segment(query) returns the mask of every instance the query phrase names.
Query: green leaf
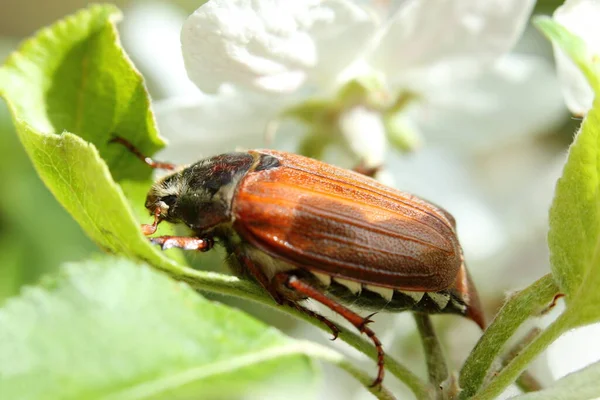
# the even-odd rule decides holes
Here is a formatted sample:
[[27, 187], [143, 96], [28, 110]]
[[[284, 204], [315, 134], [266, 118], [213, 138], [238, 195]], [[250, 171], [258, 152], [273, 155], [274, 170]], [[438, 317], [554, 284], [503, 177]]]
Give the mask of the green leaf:
[[94, 146], [75, 135], [68, 133], [60, 135], [46, 135], [35, 132], [22, 122], [19, 130], [21, 139], [35, 164], [42, 179], [57, 198], [81, 225], [91, 238], [109, 252], [126, 255], [133, 258], [144, 259], [155, 265], [168, 267], [172, 263], [160, 252], [151, 246], [148, 241], [142, 234], [130, 210], [120, 187], [113, 181], [109, 172]]
[[[108, 143], [115, 132], [133, 142], [144, 151], [151, 153], [163, 145], [157, 134], [142, 78], [132, 65], [119, 45], [114, 24], [121, 14], [112, 6], [93, 6], [40, 31], [34, 38], [25, 42], [19, 51], [11, 55], [0, 71], [0, 92], [5, 98], [11, 111], [19, 137], [41, 178], [58, 200], [80, 224], [88, 235], [105, 250], [146, 261], [167, 271], [172, 271], [177, 267], [163, 253], [152, 247], [140, 232], [139, 225], [128, 202], [141, 215], [145, 193], [151, 184], [151, 170], [122, 146]], [[128, 192], [128, 199], [113, 178], [120, 182]], [[162, 232], [170, 228], [163, 223]]]
[[[550, 228], [548, 237], [552, 270], [561, 289], [565, 293], [568, 306], [567, 312], [577, 314], [572, 319], [574, 324], [592, 323], [600, 319], [600, 309], [596, 306], [600, 300], [600, 294], [597, 289], [600, 284], [600, 106], [597, 95], [595, 102], [585, 118], [579, 131], [569, 151], [568, 159], [557, 185], [553, 202], [550, 212]], [[536, 19], [537, 26], [561, 49], [567, 53], [585, 75], [596, 94], [600, 94], [600, 61], [597, 55], [590, 52], [583, 40], [572, 34], [561, 25], [549, 18]]]
[[562, 291], [566, 294], [567, 311], [577, 314], [576, 324], [592, 323], [600, 319], [600, 309], [598, 305], [600, 301], [600, 243], [600, 103], [596, 100], [592, 108], [588, 113], [569, 151], [569, 156], [562, 175], [557, 184], [554, 198], [550, 213], [550, 228], [548, 236], [552, 270]]
[[558, 292], [558, 288], [550, 275], [547, 275], [512, 297], [500, 310], [465, 362], [461, 370], [459, 381], [462, 391], [460, 395], [460, 399], [467, 399], [476, 393], [483, 384], [495, 361], [506, 344], [523, 322], [531, 316], [537, 316], [550, 303]]
[[[16, 134], [7, 105], [0, 99], [0, 171], [3, 171], [0, 183], [0, 265], [0, 305], [7, 298], [18, 294], [20, 286], [37, 282], [41, 276], [51, 271], [55, 271], [63, 262], [76, 259], [82, 259], [98, 249], [84, 233], [81, 228], [57, 202], [38, 177]], [[0, 38], [0, 58], [4, 59], [10, 53]], [[11, 43], [10, 49], [14, 49], [15, 43]]]
[[516, 400], [561, 400], [565, 399], [574, 400], [590, 400], [597, 399], [599, 391], [598, 384], [600, 381], [600, 362], [596, 362], [583, 369], [568, 375], [555, 382], [551, 387], [537, 392], [525, 394], [514, 398]]
[[145, 154], [151, 155], [164, 144], [158, 136], [151, 111], [149, 107], [150, 101], [141, 76], [135, 69], [119, 44], [115, 23], [120, 17], [120, 13], [113, 5], [91, 6], [91, 7], [39, 31], [35, 37], [26, 41], [17, 52], [12, 54], [0, 70], [0, 92], [10, 105], [18, 129], [21, 121], [27, 123], [33, 131], [48, 134], [59, 134], [65, 131], [74, 133], [96, 146], [116, 180], [127, 179], [148, 179], [152, 173], [149, 168], [131, 155], [121, 146], [108, 143], [114, 134], [127, 138]]
[[304, 355], [305, 344], [291, 339], [238, 311], [200, 297], [185, 284], [175, 282], [144, 266], [138, 266], [127, 260], [109, 257], [102, 260], [78, 264], [67, 264], [56, 279], [46, 279], [40, 287], [27, 288], [19, 298], [10, 300], [0, 312], [0, 392], [3, 398], [18, 399], [151, 399], [176, 398], [229, 399], [251, 394], [253, 398], [277, 394], [300, 399], [311, 398], [315, 392], [315, 369], [309, 358]]
[[538, 17], [534, 19], [535, 25], [552, 41], [563, 51], [568, 55], [584, 74], [596, 94], [600, 93], [600, 60], [597, 54], [590, 52], [584, 41], [577, 36], [571, 33], [563, 26], [550, 17]]

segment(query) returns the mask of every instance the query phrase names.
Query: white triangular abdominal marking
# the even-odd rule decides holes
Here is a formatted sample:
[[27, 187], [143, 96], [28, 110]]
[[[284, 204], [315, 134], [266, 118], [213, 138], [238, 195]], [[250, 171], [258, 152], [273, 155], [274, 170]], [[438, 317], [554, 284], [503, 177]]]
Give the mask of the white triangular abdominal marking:
[[325, 287], [329, 287], [331, 284], [331, 276], [322, 273], [316, 272], [313, 271], [312, 273]]
[[348, 288], [353, 294], [357, 295], [361, 293], [362, 289], [362, 284], [358, 282], [337, 277], [332, 278], [338, 283]]
[[461, 303], [454, 298], [451, 298], [451, 302], [453, 306], [454, 309], [461, 310], [464, 314], [467, 310], [467, 306], [466, 305]]
[[415, 304], [420, 302], [423, 297], [425, 293], [426, 292], [421, 292], [403, 291], [398, 291], [401, 293], [411, 298], [415, 301]]
[[389, 302], [392, 301], [394, 290], [392, 289], [379, 286], [368, 285], [364, 285], [364, 289], [365, 289], [378, 294], [382, 297]]
[[441, 310], [445, 309], [447, 305], [450, 300], [450, 296], [448, 294], [444, 294], [432, 292], [428, 292], [427, 294], [431, 299], [440, 309]]

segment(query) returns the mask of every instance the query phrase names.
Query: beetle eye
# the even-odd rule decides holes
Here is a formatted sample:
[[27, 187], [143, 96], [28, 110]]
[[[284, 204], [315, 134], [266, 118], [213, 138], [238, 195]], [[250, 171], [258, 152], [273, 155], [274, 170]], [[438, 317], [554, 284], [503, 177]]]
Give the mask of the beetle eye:
[[163, 202], [168, 206], [171, 207], [176, 202], [177, 196], [175, 195], [167, 195], [169, 196], [162, 197], [161, 200]]

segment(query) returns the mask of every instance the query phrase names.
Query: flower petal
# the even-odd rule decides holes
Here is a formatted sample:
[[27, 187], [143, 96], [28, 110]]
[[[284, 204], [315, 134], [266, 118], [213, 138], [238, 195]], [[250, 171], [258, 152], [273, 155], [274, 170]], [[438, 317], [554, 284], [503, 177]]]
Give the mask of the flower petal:
[[353, 155], [357, 156], [368, 167], [379, 167], [383, 165], [385, 152], [387, 145], [385, 126], [380, 112], [375, 111], [359, 106], [346, 111], [340, 115], [338, 123], [341, 132]]
[[240, 0], [209, 0], [189, 17], [183, 26], [181, 38], [185, 63], [189, 77], [205, 92], [216, 92], [223, 83], [229, 83], [264, 92], [293, 92], [312, 76], [321, 81], [329, 81], [354, 59], [374, 29], [373, 19], [367, 12], [346, 0], [282, 0], [262, 1]]
[[[591, 53], [600, 54], [600, 11], [600, 2], [593, 0], [568, 0], [554, 12], [554, 18], [572, 33], [582, 38]], [[563, 85], [563, 92], [567, 106], [574, 113], [578, 115], [584, 115], [591, 106], [593, 99], [593, 92], [582, 72], [558, 46], [553, 44], [559, 77]]]
[[179, 163], [190, 163], [210, 155], [236, 150], [236, 148], [253, 148], [265, 146], [265, 130], [270, 118], [274, 118], [279, 110], [277, 101], [270, 97], [264, 97], [233, 90], [225, 90], [216, 95], [200, 95], [195, 97], [177, 98], [160, 102], [155, 106], [155, 114], [161, 135], [169, 140], [169, 145], [158, 156], [163, 159]]
[[402, 83], [412, 88], [415, 81], [415, 75], [422, 78], [425, 73], [428, 79], [442, 80], [454, 80], [474, 74], [481, 66], [494, 60], [512, 47], [522, 33], [535, 2], [534, 0], [442, 0], [434, 1], [410, 0], [405, 3], [388, 22], [381, 32], [381, 37], [371, 56], [373, 66], [385, 73], [393, 84]]
[[539, 57], [512, 54], [498, 61], [491, 70], [475, 79], [440, 86], [435, 90], [431, 90], [421, 103], [409, 109], [410, 114], [419, 126], [427, 142], [441, 144], [472, 153], [476, 151], [491, 150], [535, 134], [545, 133], [559, 126], [568, 116], [559, 91], [559, 85], [551, 64]]

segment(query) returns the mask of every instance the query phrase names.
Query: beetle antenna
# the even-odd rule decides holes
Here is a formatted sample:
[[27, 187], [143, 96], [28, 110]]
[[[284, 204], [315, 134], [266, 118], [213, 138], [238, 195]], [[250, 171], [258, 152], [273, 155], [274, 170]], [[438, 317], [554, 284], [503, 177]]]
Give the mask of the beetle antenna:
[[124, 146], [132, 153], [138, 158], [148, 165], [154, 169], [159, 169], [174, 170], [178, 167], [176, 165], [171, 163], [165, 162], [156, 161], [151, 158], [146, 156], [136, 147], [132, 143], [127, 140], [123, 138], [118, 136], [114, 136], [108, 143], [118, 143]]

